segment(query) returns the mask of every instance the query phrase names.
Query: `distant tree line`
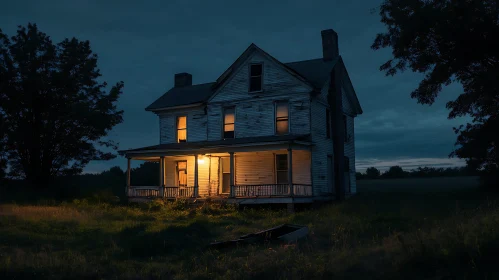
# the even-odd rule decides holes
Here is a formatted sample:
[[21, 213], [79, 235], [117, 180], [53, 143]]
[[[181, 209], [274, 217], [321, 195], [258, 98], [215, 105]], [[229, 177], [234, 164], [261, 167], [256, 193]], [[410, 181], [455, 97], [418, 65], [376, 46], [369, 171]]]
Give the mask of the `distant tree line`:
[[469, 176], [476, 176], [480, 175], [477, 171], [473, 171], [470, 167], [450, 167], [446, 168], [426, 167], [420, 167], [407, 171], [403, 170], [400, 166], [393, 166], [383, 173], [378, 169], [374, 167], [370, 167], [366, 169], [365, 173], [356, 172], [356, 177], [358, 180], [365, 179], [378, 179], [401, 178], [405, 178], [409, 177], [416, 178], [441, 177]]
[[[117, 196], [122, 199], [126, 197], [125, 191], [126, 183], [126, 173], [120, 167], [116, 166], [105, 171], [95, 174], [86, 174], [62, 176], [57, 177], [53, 182], [53, 186], [42, 193], [38, 192], [26, 191], [26, 184], [30, 184], [24, 180], [5, 179], [6, 183], [0, 184], [0, 201], [29, 201], [31, 200], [36, 201], [42, 198], [61, 200], [65, 200], [79, 198], [84, 198], [104, 200], [116, 199]], [[159, 186], [159, 164], [156, 162], [144, 162], [138, 167], [131, 169], [131, 184], [137, 186]]]

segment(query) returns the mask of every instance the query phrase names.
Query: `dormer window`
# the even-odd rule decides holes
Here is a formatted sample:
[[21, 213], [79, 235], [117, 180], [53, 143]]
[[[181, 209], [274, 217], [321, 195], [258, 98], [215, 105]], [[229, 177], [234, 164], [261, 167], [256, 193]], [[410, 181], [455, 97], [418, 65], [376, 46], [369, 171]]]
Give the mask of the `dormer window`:
[[257, 92], [262, 91], [263, 83], [263, 66], [260, 62], [259, 64], [251, 64], [250, 67], [249, 88], [249, 92]]

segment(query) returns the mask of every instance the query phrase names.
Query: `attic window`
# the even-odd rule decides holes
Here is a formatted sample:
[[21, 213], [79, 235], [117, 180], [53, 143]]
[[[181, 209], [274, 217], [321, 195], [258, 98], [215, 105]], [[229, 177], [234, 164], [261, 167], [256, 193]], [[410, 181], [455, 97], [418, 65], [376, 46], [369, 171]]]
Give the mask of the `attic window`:
[[262, 91], [262, 87], [263, 81], [262, 77], [263, 71], [263, 67], [261, 63], [259, 64], [251, 64], [250, 67], [250, 75], [249, 80], [250, 78], [249, 85], [249, 92], [255, 92]]

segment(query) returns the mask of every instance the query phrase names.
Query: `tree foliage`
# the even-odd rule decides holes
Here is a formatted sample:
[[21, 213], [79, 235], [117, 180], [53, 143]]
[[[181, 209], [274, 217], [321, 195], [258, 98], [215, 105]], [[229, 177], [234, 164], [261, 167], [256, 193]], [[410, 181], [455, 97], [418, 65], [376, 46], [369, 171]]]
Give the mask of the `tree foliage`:
[[45, 185], [55, 176], [78, 174], [90, 160], [107, 160], [116, 156], [108, 150], [117, 149], [116, 143], [104, 138], [115, 125], [122, 122], [122, 111], [117, 109], [116, 104], [123, 87], [123, 82], [116, 83], [106, 94], [107, 84], [98, 80], [101, 75], [97, 65], [97, 55], [91, 50], [89, 41], [80, 41], [75, 38], [65, 39], [56, 44], [33, 23], [25, 27], [19, 26], [16, 34], [10, 38], [0, 30], [0, 113], [4, 126], [6, 152], [11, 175], [22, 177], [33, 183]]
[[380, 177], [381, 171], [374, 167], [370, 167], [366, 169], [366, 178], [369, 179], [376, 179]]
[[446, 107], [450, 109], [449, 118], [468, 116], [472, 117], [472, 123], [454, 129], [457, 135], [456, 148], [450, 155], [466, 159], [467, 164], [476, 169], [485, 169], [489, 174], [496, 173], [499, 169], [499, 155], [497, 150], [499, 141], [499, 122], [498, 118], [499, 106], [499, 84], [496, 80], [499, 75], [499, 5], [497, 0], [385, 0], [380, 7], [381, 22], [387, 26], [387, 32], [378, 34], [371, 47], [375, 50], [382, 48], [391, 48], [393, 57], [379, 68], [388, 75], [393, 75], [408, 68], [412, 71], [425, 74], [424, 78], [410, 95], [422, 104], [433, 104], [443, 87], [454, 82], [462, 84], [464, 90], [457, 99], [447, 103]]
[[408, 171], [404, 170], [399, 166], [392, 166], [387, 171], [380, 175], [380, 171], [374, 167], [369, 167], [365, 173], [356, 172], [356, 179], [383, 179], [404, 178], [408, 177], [415, 178], [448, 177], [463, 176], [476, 176], [480, 174], [471, 168], [467, 166], [463, 167], [449, 167], [445, 168], [429, 167], [420, 167]]

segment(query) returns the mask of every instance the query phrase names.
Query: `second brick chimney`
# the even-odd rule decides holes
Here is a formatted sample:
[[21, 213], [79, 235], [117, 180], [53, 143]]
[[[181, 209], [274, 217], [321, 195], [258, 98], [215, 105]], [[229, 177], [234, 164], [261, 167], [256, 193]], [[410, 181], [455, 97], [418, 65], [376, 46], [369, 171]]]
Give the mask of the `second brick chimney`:
[[339, 56], [338, 39], [338, 34], [332, 29], [328, 29], [326, 30], [322, 30], [321, 33], [322, 40], [323, 56], [323, 60], [325, 61], [329, 61], [334, 59]]
[[174, 87], [178, 87], [191, 86], [192, 84], [192, 75], [188, 73], [176, 73], [174, 77]]

